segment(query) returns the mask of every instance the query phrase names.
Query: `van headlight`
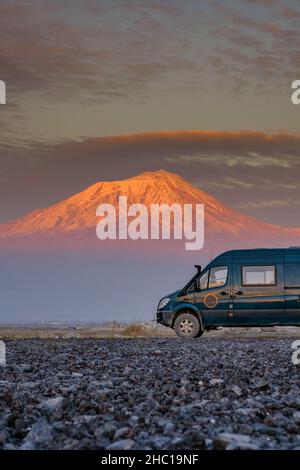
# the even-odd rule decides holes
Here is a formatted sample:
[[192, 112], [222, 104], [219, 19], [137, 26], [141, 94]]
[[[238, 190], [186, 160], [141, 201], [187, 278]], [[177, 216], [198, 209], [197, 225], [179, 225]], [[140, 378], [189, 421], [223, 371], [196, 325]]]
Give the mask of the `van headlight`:
[[159, 304], [158, 309], [162, 309], [169, 303], [171, 299], [168, 297], [164, 298], [159, 302]]

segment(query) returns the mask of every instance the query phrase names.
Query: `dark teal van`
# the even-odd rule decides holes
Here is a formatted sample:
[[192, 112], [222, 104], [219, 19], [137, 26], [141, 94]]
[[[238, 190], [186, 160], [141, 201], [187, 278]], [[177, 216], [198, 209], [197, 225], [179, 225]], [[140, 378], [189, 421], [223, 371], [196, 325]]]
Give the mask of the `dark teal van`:
[[258, 327], [282, 325], [291, 326], [300, 326], [300, 247], [292, 247], [287, 249], [266, 249], [238, 250], [226, 252], [218, 256], [202, 270], [200, 266], [195, 266], [198, 271], [185, 287], [163, 298], [159, 303], [157, 313], [157, 322], [174, 329], [178, 336], [195, 338], [201, 336], [203, 332], [220, 327]]

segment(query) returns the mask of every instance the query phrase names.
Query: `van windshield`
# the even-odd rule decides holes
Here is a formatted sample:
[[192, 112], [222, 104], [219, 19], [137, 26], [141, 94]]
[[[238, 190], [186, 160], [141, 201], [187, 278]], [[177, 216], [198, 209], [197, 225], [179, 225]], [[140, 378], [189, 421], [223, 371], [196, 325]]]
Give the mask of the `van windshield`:
[[207, 289], [208, 285], [209, 274], [209, 270], [208, 270], [203, 274], [202, 274], [199, 280], [199, 286], [201, 290]]

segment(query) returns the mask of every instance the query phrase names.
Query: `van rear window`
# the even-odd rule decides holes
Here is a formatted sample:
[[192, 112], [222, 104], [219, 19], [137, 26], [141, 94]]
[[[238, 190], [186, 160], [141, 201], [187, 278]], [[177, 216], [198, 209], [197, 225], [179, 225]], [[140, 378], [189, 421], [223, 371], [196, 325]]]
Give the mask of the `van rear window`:
[[276, 266], [242, 266], [242, 286], [269, 286], [276, 285]]

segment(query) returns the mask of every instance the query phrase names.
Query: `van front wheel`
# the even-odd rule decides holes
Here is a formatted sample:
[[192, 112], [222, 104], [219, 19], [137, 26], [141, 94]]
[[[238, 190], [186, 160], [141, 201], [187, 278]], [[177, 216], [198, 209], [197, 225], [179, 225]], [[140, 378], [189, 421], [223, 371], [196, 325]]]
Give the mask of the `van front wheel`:
[[173, 327], [175, 332], [177, 336], [184, 338], [194, 338], [199, 337], [203, 333], [198, 320], [195, 316], [189, 313], [183, 313], [178, 316], [175, 321]]

